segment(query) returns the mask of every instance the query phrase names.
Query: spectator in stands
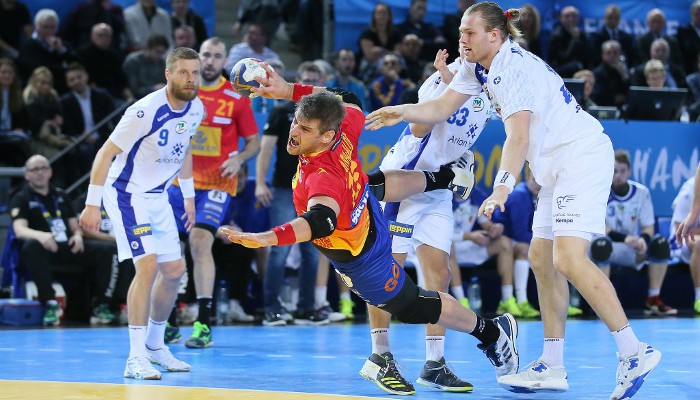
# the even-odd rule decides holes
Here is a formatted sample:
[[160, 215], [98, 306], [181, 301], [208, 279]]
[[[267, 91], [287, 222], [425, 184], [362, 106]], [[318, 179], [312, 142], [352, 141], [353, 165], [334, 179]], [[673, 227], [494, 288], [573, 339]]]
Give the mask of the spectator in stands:
[[59, 18], [56, 12], [50, 9], [41, 9], [36, 14], [34, 20], [34, 32], [31, 38], [21, 45], [17, 62], [20, 69], [22, 81], [26, 82], [30, 74], [37, 68], [41, 66], [47, 67], [51, 72], [55, 79], [54, 86], [59, 93], [64, 93], [66, 89], [64, 77], [65, 65], [76, 60], [76, 56], [62, 41], [56, 34], [59, 22]]
[[[2, 165], [18, 167], [23, 165], [27, 158], [31, 155], [30, 148], [30, 139], [27, 133], [31, 131], [30, 118], [23, 99], [21, 87], [15, 64], [10, 58], [0, 58], [0, 157]], [[4, 200], [0, 204], [7, 204]], [[0, 196], [7, 195], [3, 192]]]
[[398, 105], [402, 94], [406, 90], [415, 86], [415, 84], [409, 80], [400, 78], [401, 66], [398, 56], [394, 54], [387, 54], [383, 57], [381, 69], [383, 74], [369, 85], [369, 94], [370, 112], [385, 106]]
[[527, 50], [538, 56], [542, 57], [542, 49], [540, 36], [541, 22], [540, 14], [534, 5], [527, 3], [520, 8], [520, 16], [515, 25], [518, 27], [523, 35], [522, 38], [527, 42]]
[[244, 37], [242, 42], [231, 47], [225, 69], [229, 72], [235, 64], [242, 59], [247, 58], [257, 58], [262, 60], [271, 59], [279, 59], [279, 55], [266, 46], [267, 34], [262, 25], [255, 23], [249, 25], [247, 32]]
[[[294, 20], [291, 24], [285, 23], [286, 27], [292, 25], [296, 27], [295, 31], [289, 35], [293, 45], [292, 50], [298, 53], [303, 60], [314, 60], [323, 56], [323, 47], [324, 25], [327, 19], [324, 15], [323, 5], [323, 1], [304, 0], [299, 2], [294, 16]], [[280, 3], [293, 3], [297, 1], [284, 0]]]
[[12, 197], [10, 205], [13, 227], [16, 237], [23, 241], [20, 258], [23, 266], [27, 269], [37, 288], [40, 301], [46, 308], [43, 320], [44, 325], [55, 326], [59, 324], [60, 311], [52, 285], [54, 271], [78, 272], [89, 275], [96, 283], [94, 307], [91, 320], [108, 324], [114, 317], [108, 307], [109, 299], [106, 293], [111, 274], [112, 260], [116, 249], [114, 245], [92, 240], [84, 240], [75, 212], [67, 195], [61, 190], [49, 184], [52, 174], [52, 169], [47, 159], [39, 154], [27, 159], [24, 175], [27, 185]]
[[689, 105], [688, 110], [690, 121], [697, 121], [700, 117], [700, 53], [698, 53], [696, 59], [696, 69], [694, 73], [689, 74], [686, 78], [686, 82], [688, 86], [690, 93], [692, 97], [692, 103]]
[[[651, 45], [650, 52], [650, 60], [659, 60], [664, 70], [665, 82], [663, 87], [674, 88], [683, 88], [687, 87], [683, 68], [669, 61], [670, 49], [668, 42], [664, 38], [654, 39]], [[635, 67], [631, 72], [631, 84], [639, 86], [645, 85], [645, 72], [647, 63], [645, 62]]]
[[[279, 0], [241, 0], [239, 4], [237, 15], [237, 19], [232, 28], [233, 35], [238, 37], [243, 32], [247, 32], [248, 24], [258, 24], [264, 30], [266, 40], [265, 45], [269, 46], [282, 21], [282, 14], [287, 18], [293, 18], [292, 15], [295, 14], [298, 8], [298, 2], [282, 2], [281, 5]], [[292, 9], [285, 10], [287, 5], [283, 3], [288, 3], [293, 4]], [[281, 10], [286, 12], [280, 13]]]
[[677, 314], [677, 309], [667, 306], [660, 298], [660, 291], [668, 266], [670, 255], [670, 248], [667, 238], [653, 232], [655, 220], [652, 201], [649, 189], [645, 186], [629, 179], [632, 170], [629, 152], [619, 149], [615, 153], [615, 163], [613, 180], [606, 213], [606, 228], [607, 236], [595, 238], [591, 243], [590, 256], [593, 262], [600, 267], [602, 272], [609, 277], [611, 264], [633, 268], [640, 270], [648, 260], [649, 281], [648, 294], [645, 304], [645, 314], [664, 316]]
[[203, 18], [190, 8], [190, 0], [171, 0], [172, 10], [171, 16], [172, 26], [174, 30], [181, 26], [192, 26], [195, 37], [195, 42], [194, 46], [186, 46], [195, 49], [199, 49], [199, 46], [209, 37]]
[[100, 23], [104, 23], [111, 27], [113, 34], [110, 38], [109, 46], [116, 50], [121, 51], [121, 39], [125, 29], [125, 23], [123, 11], [120, 5], [111, 3], [111, 0], [86, 0], [81, 4], [77, 5], [67, 16], [60, 30], [60, 36], [74, 48], [78, 48], [90, 40], [94, 26]]
[[447, 43], [440, 30], [433, 24], [425, 21], [425, 17], [427, 10], [427, 0], [411, 0], [409, 9], [409, 13], [406, 19], [403, 23], [396, 25], [396, 29], [402, 38], [410, 34], [416, 35], [420, 39], [422, 52], [420, 55], [423, 60], [432, 62], [437, 51], [445, 47]]
[[[268, 113], [272, 111], [277, 105], [282, 103], [282, 100], [267, 98], [260, 96], [258, 96], [251, 99], [251, 105], [254, 112], [259, 113]], [[281, 60], [277, 59], [272, 59], [268, 60], [264, 60], [269, 66], [273, 68], [278, 75], [284, 76], [286, 68], [284, 64]]]
[[650, 52], [653, 41], [660, 38], [665, 39], [669, 45], [670, 49], [670, 60], [676, 64], [681, 64], [680, 49], [678, 43], [674, 37], [664, 34], [664, 30], [666, 25], [666, 20], [664, 12], [658, 8], [654, 8], [647, 13], [647, 24], [648, 32], [638, 37], [638, 61], [643, 63], [650, 59]]
[[0, 57], [7, 57], [13, 59], [18, 57], [18, 51], [22, 42], [32, 36], [32, 24], [29, 10], [26, 5], [21, 2], [13, 0], [4, 0], [0, 2]]
[[[172, 28], [171, 18], [165, 10], [156, 6], [156, 0], [138, 0], [138, 3], [126, 8], [124, 12], [128, 51], [142, 50], [147, 47], [147, 43], [152, 36], [156, 34], [163, 35], [168, 43], [166, 49], [171, 46]], [[152, 91], [148, 88], [148, 92]]]
[[578, 9], [572, 6], [567, 6], [562, 9], [560, 17], [560, 25], [553, 32], [550, 39], [550, 48], [548, 62], [558, 73], [562, 78], [569, 78], [577, 71], [586, 68], [589, 64], [589, 48], [587, 34], [578, 27], [580, 16]]
[[[459, 29], [463, 15], [467, 8], [476, 3], [476, 0], [457, 0], [457, 12], [446, 14], [443, 20], [442, 30], [442, 34], [446, 41], [445, 48], [454, 49], [459, 48], [459, 38], [460, 34]], [[450, 62], [459, 56], [455, 53], [452, 58], [447, 62]]]
[[82, 46], [77, 49], [77, 54], [90, 78], [91, 85], [107, 90], [114, 100], [120, 104], [133, 98], [132, 92], [129, 86], [127, 78], [122, 68], [123, 60], [123, 55], [120, 50], [110, 47], [113, 37], [113, 31], [109, 24], [103, 23], [98, 23], [92, 27], [92, 31], [90, 37], [90, 42]]
[[[78, 137], [84, 133], [90, 131], [113, 111], [115, 107], [111, 97], [105, 90], [96, 87], [92, 88], [88, 85], [89, 77], [84, 67], [78, 63], [71, 63], [66, 70], [66, 81], [71, 91], [61, 97], [60, 101], [64, 122], [62, 128], [63, 133], [71, 137]], [[78, 158], [84, 161], [77, 164], [78, 169], [73, 176], [77, 178], [90, 171], [91, 163], [97, 151], [102, 145], [114, 128], [114, 124], [108, 122], [78, 145]]]
[[355, 55], [353, 51], [347, 48], [342, 48], [335, 53], [334, 60], [334, 64], [336, 72], [326, 84], [329, 87], [335, 87], [347, 90], [355, 94], [359, 98], [362, 103], [363, 109], [368, 110], [367, 97], [367, 90], [363, 82], [353, 76], [356, 65]]
[[129, 54], [123, 64], [123, 70], [126, 75], [129, 82], [129, 86], [135, 98], [139, 99], [148, 94], [165, 86], [166, 80], [164, 72], [165, 68], [165, 61], [164, 57], [168, 48], [168, 41], [166, 37], [158, 34], [154, 34], [149, 39], [144, 50], [139, 51]]
[[370, 25], [362, 31], [359, 38], [360, 56], [360, 77], [367, 85], [380, 75], [381, 65], [381, 59], [386, 53], [395, 51], [403, 38], [394, 26], [392, 12], [390, 6], [385, 3], [377, 3], [373, 11]]
[[407, 78], [413, 82], [419, 82], [422, 76], [423, 68], [427, 63], [421, 59], [421, 51], [423, 47], [423, 41], [414, 34], [408, 34], [403, 37], [401, 44], [398, 47], [398, 53], [402, 58], [402, 62], [403, 66], [402, 71], [403, 78]]
[[600, 30], [592, 34], [592, 44], [593, 48], [592, 57], [592, 65], [597, 65], [601, 60], [601, 54], [598, 50], [605, 41], [610, 40], [615, 40], [620, 43], [627, 67], [631, 67], [636, 65], [637, 51], [635, 47], [634, 39], [631, 34], [620, 29], [619, 27], [621, 16], [621, 10], [619, 6], [615, 4], [607, 4], [604, 16], [604, 23]]
[[426, 64], [423, 69], [421, 77], [414, 87], [406, 89], [401, 95], [399, 102], [399, 104], [413, 104], [418, 103], [419, 99], [418, 94], [421, 86], [431, 75], [437, 71], [436, 67], [432, 64]]
[[[700, 241], [698, 237], [700, 234], [700, 218], [697, 213], [700, 209], [700, 191], [698, 185], [700, 185], [700, 165], [699, 163], [695, 176], [690, 178], [684, 183], [672, 204], [673, 212], [672, 221], [675, 237], [672, 237], [675, 247], [674, 254], [690, 267], [690, 272], [695, 292], [695, 299], [693, 308], [696, 314], [700, 314]], [[684, 232], [691, 235], [690, 237], [683, 236]], [[681, 224], [684, 224], [683, 228], [679, 229]], [[693, 237], [695, 240], [688, 240]]]
[[593, 101], [600, 106], [615, 106], [620, 107], [625, 103], [630, 84], [630, 74], [623, 60], [621, 60], [622, 50], [619, 42], [612, 40], [608, 40], [601, 45], [602, 57], [602, 61], [593, 71], [595, 78], [595, 85], [592, 97]]
[[174, 29], [173, 36], [173, 41], [174, 47], [185, 47], [193, 49], [197, 49], [197, 43], [195, 34], [195, 30], [191, 26], [187, 25], [181, 25]]
[[[265, 207], [269, 207], [270, 226], [275, 226], [288, 220], [296, 215], [292, 198], [292, 191], [290, 184], [298, 165], [298, 158], [290, 155], [286, 149], [290, 127], [293, 120], [296, 106], [295, 102], [286, 102], [272, 110], [264, 130], [261, 142], [261, 149], [256, 161], [256, 169], [255, 194], [259, 202]], [[282, 307], [278, 299], [284, 278], [286, 260], [291, 248], [290, 246], [275, 246], [270, 249], [269, 261], [266, 268], [264, 282], [265, 314], [262, 325], [270, 326], [286, 325], [291, 318]], [[295, 323], [308, 324], [328, 323], [328, 320], [320, 319], [314, 314], [314, 288], [318, 265], [319, 251], [309, 242], [298, 243], [301, 251], [301, 263], [299, 279], [300, 285], [300, 294], [296, 314], [294, 319]], [[323, 72], [312, 62], [303, 62], [297, 70], [297, 82], [317, 86], [324, 86]], [[266, 180], [273, 152], [276, 156], [271, 185]]]
[[700, 53], [700, 0], [694, 0], [690, 7], [690, 23], [687, 25], [679, 28], [677, 34], [677, 38], [683, 59], [683, 64], [686, 74], [691, 74], [697, 71], [696, 65], [697, 57]]
[[650, 60], [645, 63], [643, 70], [644, 80], [644, 84], [640, 83], [639, 86], [646, 86], [652, 88], [662, 88], [666, 86], [667, 80], [667, 75], [663, 65], [659, 60]]
[[592, 71], [586, 69], [578, 71], [573, 75], [573, 79], [579, 79], [584, 80], [583, 97], [580, 105], [584, 110], [588, 110], [591, 106], [597, 106], [597, 104], [592, 100], [591, 96], [595, 87], [596, 79], [595, 81], [595, 76]]

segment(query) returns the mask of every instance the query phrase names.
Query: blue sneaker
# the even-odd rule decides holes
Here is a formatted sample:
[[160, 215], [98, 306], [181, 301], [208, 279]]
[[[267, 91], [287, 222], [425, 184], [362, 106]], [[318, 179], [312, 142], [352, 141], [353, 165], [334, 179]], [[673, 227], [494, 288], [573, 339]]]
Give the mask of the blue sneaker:
[[519, 357], [515, 342], [518, 335], [518, 329], [516, 320], [511, 314], [507, 313], [493, 319], [500, 331], [500, 335], [497, 341], [488, 345], [478, 344], [477, 347], [483, 351], [487, 357], [496, 368], [496, 374], [497, 378], [503, 376], [517, 373], [519, 365]]
[[178, 343], [181, 339], [181, 335], [179, 327], [173, 326], [166, 322], [166, 326], [164, 336], [164, 343], [167, 344]]
[[538, 359], [527, 366], [520, 372], [515, 374], [502, 376], [497, 379], [500, 386], [512, 392], [519, 393], [550, 392], [563, 392], [569, 389], [566, 370], [563, 366], [559, 366], [553, 367], [545, 363], [542, 359]]
[[661, 352], [646, 343], [640, 342], [639, 352], [631, 357], [624, 359], [618, 354], [619, 363], [616, 375], [617, 380], [617, 384], [609, 400], [621, 400], [631, 398], [639, 389], [648, 375], [658, 364], [661, 358]]

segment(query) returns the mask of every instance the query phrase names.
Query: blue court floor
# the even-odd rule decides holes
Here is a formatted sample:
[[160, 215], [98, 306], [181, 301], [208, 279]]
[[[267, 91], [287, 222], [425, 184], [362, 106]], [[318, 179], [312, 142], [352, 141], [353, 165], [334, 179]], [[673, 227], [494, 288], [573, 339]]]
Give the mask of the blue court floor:
[[[186, 349], [182, 343], [170, 346], [174, 354], [192, 365], [191, 373], [163, 373], [163, 380], [145, 382], [121, 378], [128, 353], [128, 334], [126, 328], [68, 328], [0, 331], [0, 399], [18, 398], [77, 399], [117, 398], [140, 399], [197, 399], [201, 398], [256, 399], [395, 398], [359, 376], [358, 372], [371, 349], [368, 324], [348, 323], [317, 327], [295, 327], [230, 326], [214, 328], [214, 347], [202, 350]], [[447, 332], [446, 357], [456, 374], [476, 387], [470, 394], [446, 393], [417, 385], [415, 399], [608, 399], [614, 386], [616, 362], [614, 341], [603, 323], [597, 320], [575, 320], [568, 323], [565, 359], [571, 389], [567, 392], [523, 395], [507, 392], [497, 385], [493, 368], [476, 346], [476, 339], [466, 334]], [[663, 354], [661, 362], [634, 399], [700, 399], [700, 371], [696, 362], [700, 357], [700, 318], [632, 319], [632, 325], [638, 337], [660, 349]], [[390, 332], [392, 349], [407, 378], [417, 379], [423, 365], [425, 351], [423, 326], [393, 324]], [[540, 355], [542, 346], [542, 325], [540, 321], [520, 321], [518, 344], [522, 367]], [[90, 385], [80, 388], [50, 382], [101, 383], [118, 385]], [[169, 390], [182, 389], [188, 394], [163, 396]], [[209, 391], [205, 388], [238, 389], [227, 391]], [[191, 329], [183, 328], [184, 339]]]

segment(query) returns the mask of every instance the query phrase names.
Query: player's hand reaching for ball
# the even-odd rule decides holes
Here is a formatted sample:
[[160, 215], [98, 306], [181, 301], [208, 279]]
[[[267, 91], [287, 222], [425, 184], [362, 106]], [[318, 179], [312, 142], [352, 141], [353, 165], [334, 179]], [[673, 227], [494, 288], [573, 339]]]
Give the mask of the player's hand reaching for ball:
[[258, 233], [242, 232], [222, 227], [219, 230], [225, 234], [231, 242], [236, 243], [248, 248], [258, 248], [271, 246], [277, 244], [277, 238], [275, 234], [269, 231]]
[[262, 85], [258, 87], [251, 88], [250, 91], [256, 94], [267, 98], [276, 99], [282, 99], [291, 100], [293, 92], [293, 84], [286, 81], [270, 66], [266, 62], [261, 62], [258, 64], [267, 71], [267, 77], [257, 77], [254, 79]]

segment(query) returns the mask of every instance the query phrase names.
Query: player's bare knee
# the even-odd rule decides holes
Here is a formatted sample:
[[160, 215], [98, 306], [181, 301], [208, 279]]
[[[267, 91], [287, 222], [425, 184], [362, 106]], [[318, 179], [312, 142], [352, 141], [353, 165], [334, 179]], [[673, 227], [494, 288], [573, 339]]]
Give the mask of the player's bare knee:
[[185, 262], [179, 259], [178, 261], [165, 263], [160, 268], [160, 272], [164, 279], [168, 280], [179, 281], [186, 272]]
[[501, 235], [497, 240], [499, 254], [509, 254], [514, 253], [514, 249], [513, 247], [512, 240], [509, 238], [505, 236]]

